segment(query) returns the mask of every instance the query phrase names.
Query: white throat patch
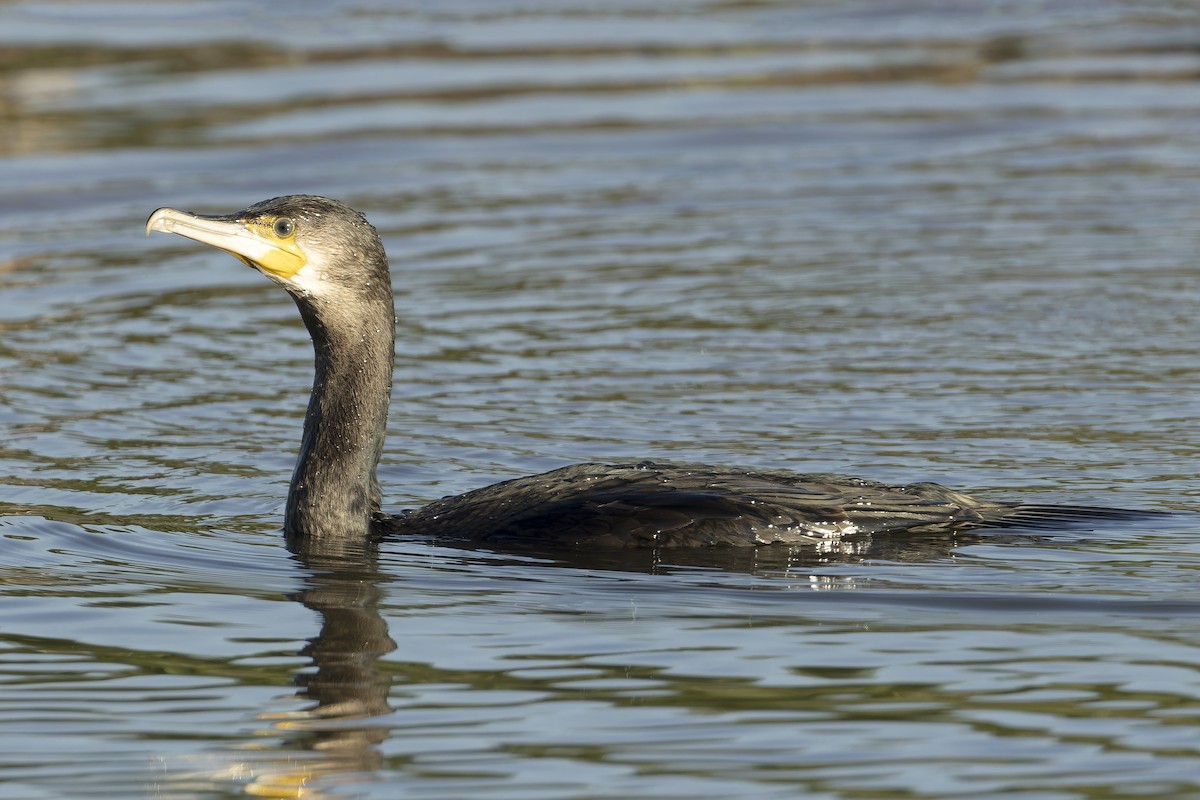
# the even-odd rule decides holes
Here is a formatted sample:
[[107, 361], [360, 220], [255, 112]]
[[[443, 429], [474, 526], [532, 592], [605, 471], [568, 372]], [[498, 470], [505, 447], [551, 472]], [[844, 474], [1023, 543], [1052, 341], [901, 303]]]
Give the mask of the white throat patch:
[[321, 296], [329, 293], [329, 287], [325, 275], [325, 263], [324, 258], [316, 253], [311, 253], [306, 264], [302, 267], [289, 278], [277, 280], [279, 283], [306, 296]]

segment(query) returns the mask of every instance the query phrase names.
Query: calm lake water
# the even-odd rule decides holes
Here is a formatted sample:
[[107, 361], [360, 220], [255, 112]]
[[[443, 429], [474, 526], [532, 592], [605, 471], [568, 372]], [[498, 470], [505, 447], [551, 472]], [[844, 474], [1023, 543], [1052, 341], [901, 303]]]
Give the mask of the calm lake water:
[[[1192, 4], [1067, 0], [1044, 2], [692, 2], [675, 0], [347, 3], [3, 3], [0, 14], [0, 798], [994, 798], [1200, 798], [1200, 520], [1197, 516], [1200, 173], [1200, 21]], [[392, 509], [582, 459], [659, 458], [852, 473], [883, 480], [934, 480], [1000, 498], [1173, 509], [1176, 517], [1102, 529], [900, 538], [827, 552], [719, 552], [543, 557], [389, 540], [377, 552], [298, 559], [278, 533], [311, 375], [311, 348], [288, 297], [228, 256], [174, 237], [143, 238], [143, 220], [159, 205], [221, 213], [294, 191], [342, 197], [374, 220], [390, 252], [399, 311], [395, 399], [380, 477]]]

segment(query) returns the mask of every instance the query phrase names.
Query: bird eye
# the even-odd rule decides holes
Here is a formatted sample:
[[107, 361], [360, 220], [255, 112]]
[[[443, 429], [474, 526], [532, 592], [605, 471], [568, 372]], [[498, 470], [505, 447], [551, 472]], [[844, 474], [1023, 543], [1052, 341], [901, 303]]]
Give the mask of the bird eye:
[[286, 238], [294, 234], [295, 226], [292, 220], [285, 218], [280, 218], [274, 222], [273, 229], [275, 235], [281, 238]]

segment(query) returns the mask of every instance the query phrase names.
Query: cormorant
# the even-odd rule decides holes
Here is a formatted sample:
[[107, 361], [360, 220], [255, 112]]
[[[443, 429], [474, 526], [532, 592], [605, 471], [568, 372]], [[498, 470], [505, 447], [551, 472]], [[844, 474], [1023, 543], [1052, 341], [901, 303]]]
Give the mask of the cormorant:
[[584, 463], [498, 483], [392, 516], [383, 512], [376, 468], [383, 448], [393, 372], [395, 312], [387, 258], [378, 233], [363, 215], [338, 201], [316, 196], [298, 195], [269, 199], [227, 216], [205, 216], [162, 207], [149, 216], [145, 230], [173, 233], [222, 249], [281, 285], [293, 298], [315, 346], [315, 376], [286, 507], [285, 532], [294, 539], [330, 540], [402, 533], [487, 543], [534, 543], [628, 547], [800, 545], [851, 536], [978, 527], [1053, 526], [1060, 523], [1129, 516], [1127, 511], [1083, 506], [1049, 506], [981, 500], [932, 483], [890, 485], [852, 477], [719, 468], [705, 465], [636, 462], [614, 464]]

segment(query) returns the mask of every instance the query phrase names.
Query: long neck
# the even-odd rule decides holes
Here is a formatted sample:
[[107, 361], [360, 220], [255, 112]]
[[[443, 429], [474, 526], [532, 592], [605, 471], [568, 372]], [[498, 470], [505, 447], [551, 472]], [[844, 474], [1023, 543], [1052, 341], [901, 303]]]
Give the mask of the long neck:
[[394, 312], [390, 291], [373, 295], [367, 302], [342, 305], [296, 298], [301, 314], [311, 335], [315, 351], [315, 377], [304, 426], [302, 442], [289, 493], [285, 519], [285, 532], [292, 537], [364, 537], [369, 531], [371, 515], [380, 511], [381, 495], [376, 472], [385, 437], [394, 355]]

